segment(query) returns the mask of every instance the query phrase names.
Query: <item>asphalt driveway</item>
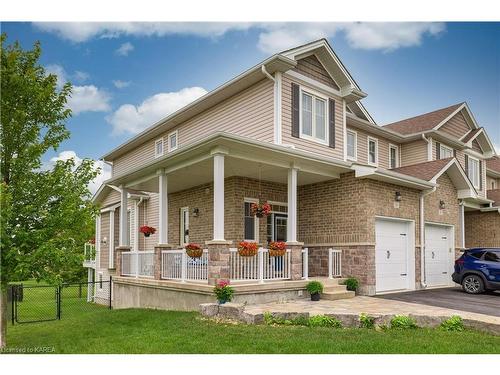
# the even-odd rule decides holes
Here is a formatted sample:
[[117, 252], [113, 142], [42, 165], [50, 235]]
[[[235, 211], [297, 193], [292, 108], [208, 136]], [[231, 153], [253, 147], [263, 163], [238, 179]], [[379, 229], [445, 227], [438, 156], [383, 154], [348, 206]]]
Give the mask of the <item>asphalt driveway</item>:
[[467, 294], [459, 287], [452, 288], [444, 288], [389, 294], [375, 296], [379, 298], [426, 305], [446, 308], [470, 312], [483, 314], [500, 317], [500, 291], [476, 295]]

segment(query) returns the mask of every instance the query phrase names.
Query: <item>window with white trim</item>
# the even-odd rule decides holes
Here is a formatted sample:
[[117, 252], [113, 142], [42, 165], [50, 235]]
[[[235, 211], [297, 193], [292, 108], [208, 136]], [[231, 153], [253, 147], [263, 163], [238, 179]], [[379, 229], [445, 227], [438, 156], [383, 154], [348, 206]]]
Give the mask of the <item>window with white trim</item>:
[[348, 130], [347, 133], [347, 147], [346, 145], [347, 151], [347, 158], [351, 160], [356, 160], [357, 158], [357, 133], [354, 131]]
[[163, 138], [161, 138], [155, 141], [155, 157], [158, 157], [163, 156]]
[[373, 138], [368, 137], [368, 164], [377, 165], [378, 163], [378, 140]]
[[493, 179], [491, 182], [491, 190], [494, 190], [495, 188], [495, 182]]
[[399, 150], [398, 146], [392, 145], [390, 145], [389, 148], [389, 168], [392, 169], [397, 168], [399, 165]]
[[474, 187], [479, 189], [480, 185], [480, 179], [479, 160], [471, 157], [469, 155], [468, 160], [468, 176]]
[[300, 109], [301, 113], [300, 118], [300, 132], [301, 138], [309, 139], [326, 144], [327, 142], [327, 135], [328, 131], [327, 126], [328, 121], [327, 116], [327, 99], [301, 90], [301, 102]]
[[98, 283], [99, 281], [98, 288], [99, 290], [103, 290], [103, 274], [104, 273], [100, 272], [98, 274]]
[[174, 131], [168, 135], [168, 152], [170, 152], [176, 150], [178, 146], [178, 131]]
[[440, 159], [444, 159], [448, 158], [453, 157], [453, 149], [443, 145], [444, 144], [440, 144]]
[[244, 204], [244, 241], [258, 241], [258, 221], [254, 214], [252, 216], [252, 204], [258, 203], [258, 200], [249, 199], [245, 199]]

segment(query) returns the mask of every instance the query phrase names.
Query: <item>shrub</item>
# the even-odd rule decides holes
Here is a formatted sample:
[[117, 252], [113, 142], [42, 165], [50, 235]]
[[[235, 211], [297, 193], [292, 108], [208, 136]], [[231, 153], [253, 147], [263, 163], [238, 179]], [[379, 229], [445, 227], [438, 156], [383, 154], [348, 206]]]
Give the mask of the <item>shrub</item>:
[[417, 325], [415, 319], [411, 318], [411, 317], [403, 315], [395, 315], [391, 320], [391, 328], [400, 329], [412, 329], [417, 328]]
[[342, 323], [338, 319], [331, 317], [323, 315], [317, 315], [309, 318], [309, 326], [314, 327], [325, 327], [338, 328], [342, 328]]
[[374, 328], [374, 324], [375, 318], [364, 313], [363, 313], [359, 315], [360, 323], [360, 327], [363, 328], [372, 329]]
[[307, 291], [311, 294], [322, 293], [323, 291], [323, 285], [321, 282], [317, 281], [310, 281], [306, 286]]
[[445, 331], [449, 331], [460, 332], [464, 330], [463, 319], [459, 316], [455, 315], [446, 320], [441, 323], [440, 328]]
[[281, 317], [278, 316], [274, 316], [272, 313], [266, 312], [264, 314], [264, 322], [268, 325], [286, 325], [305, 326], [309, 326], [309, 321], [307, 317], [301, 316], [291, 319], [285, 319]]
[[223, 303], [228, 302], [232, 300], [232, 296], [234, 292], [233, 288], [229, 285], [229, 281], [224, 280], [220, 280], [214, 288], [214, 293], [219, 303]]
[[345, 280], [343, 284], [346, 285], [347, 290], [351, 291], [355, 291], [357, 290], [359, 286], [359, 280], [353, 277], [350, 277]]

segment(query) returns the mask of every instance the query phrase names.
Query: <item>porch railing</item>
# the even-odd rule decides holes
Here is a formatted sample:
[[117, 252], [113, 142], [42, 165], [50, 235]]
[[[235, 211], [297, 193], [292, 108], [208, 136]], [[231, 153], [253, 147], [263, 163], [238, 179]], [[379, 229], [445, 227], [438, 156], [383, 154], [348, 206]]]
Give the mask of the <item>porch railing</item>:
[[229, 265], [230, 271], [230, 279], [234, 281], [257, 281], [262, 282], [270, 280], [285, 280], [291, 278], [291, 250], [287, 249], [285, 254], [282, 256], [273, 257], [269, 255], [269, 250], [261, 247], [258, 251], [257, 256], [245, 257], [240, 256], [236, 248], [231, 248]]
[[154, 277], [154, 251], [132, 251], [128, 252], [122, 252], [121, 275], [125, 276], [140, 277]]
[[340, 250], [333, 249], [329, 249], [329, 263], [328, 261], [329, 269], [329, 278], [340, 277], [342, 276], [342, 270], [341, 259], [342, 251]]
[[95, 267], [95, 256], [96, 258], [95, 244], [88, 243], [84, 243], [84, 267]]
[[200, 282], [208, 280], [208, 250], [204, 248], [202, 257], [198, 258], [192, 258], [187, 255], [184, 249], [178, 250], [170, 250], [162, 251], [161, 262], [161, 278], [163, 279], [178, 280], [183, 282], [188, 281]]

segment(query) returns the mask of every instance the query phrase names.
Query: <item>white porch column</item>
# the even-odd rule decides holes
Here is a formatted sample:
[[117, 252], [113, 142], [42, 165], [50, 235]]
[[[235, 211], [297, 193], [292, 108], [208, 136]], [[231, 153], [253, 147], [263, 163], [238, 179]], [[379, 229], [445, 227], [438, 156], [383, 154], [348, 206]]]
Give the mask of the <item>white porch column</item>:
[[109, 230], [109, 252], [108, 256], [109, 268], [114, 268], [114, 256], [115, 258], [114, 251], [115, 253], [114, 239], [115, 225], [114, 227], [115, 215], [115, 211], [116, 210], [112, 209], [109, 214], [110, 219]]
[[214, 185], [213, 208], [213, 241], [225, 241], [224, 236], [224, 160], [225, 154], [219, 151], [216, 151], [212, 153], [213, 155], [213, 181]]
[[120, 186], [121, 192], [121, 198], [120, 215], [119, 236], [119, 247], [126, 247], [130, 246], [129, 241], [129, 237], [128, 214], [127, 216], [128, 210], [128, 194], [126, 190], [123, 186]]
[[297, 242], [297, 177], [298, 169], [293, 167], [288, 170], [288, 210], [287, 233], [287, 242], [292, 243]]
[[158, 171], [159, 179], [159, 229], [158, 227], [159, 235], [159, 244], [168, 244], [168, 182], [164, 170]]

